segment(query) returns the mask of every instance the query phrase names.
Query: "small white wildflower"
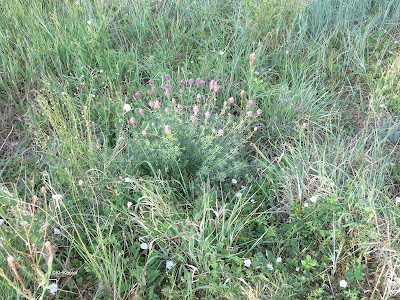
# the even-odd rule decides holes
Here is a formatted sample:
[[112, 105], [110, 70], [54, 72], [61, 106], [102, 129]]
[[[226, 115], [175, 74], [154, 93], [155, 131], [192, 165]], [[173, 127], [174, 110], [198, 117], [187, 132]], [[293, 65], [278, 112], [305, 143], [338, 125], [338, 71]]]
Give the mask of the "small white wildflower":
[[346, 280], [341, 280], [339, 284], [340, 284], [340, 287], [345, 288], [349, 285], [348, 284]]
[[28, 225], [28, 222], [26, 221], [22, 221], [19, 223], [21, 226], [25, 226]]
[[63, 196], [60, 194], [54, 194], [56, 195], [52, 195], [52, 199], [56, 201], [58, 201], [62, 200]]
[[78, 5], [79, 5], [80, 2], [79, 1], [75, 1], [75, 4]]
[[298, 268], [297, 266], [295, 270], [297, 271], [295, 272], [297, 272], [301, 271], [300, 270], [299, 266]]
[[236, 195], [236, 197], [240, 198], [242, 195], [242, 193], [238, 192]]
[[170, 270], [174, 265], [175, 264], [171, 261], [167, 261], [166, 264], [166, 268]]
[[307, 123], [303, 123], [302, 127], [303, 125], [303, 128], [306, 128], [308, 124]]
[[4, 219], [0, 219], [0, 225], [1, 227], [4, 223], [5, 222]]
[[132, 110], [131, 105], [129, 104], [124, 104], [123, 107], [123, 111], [126, 113]]
[[388, 51], [389, 54], [393, 54], [393, 51]]
[[305, 271], [304, 269], [303, 274], [306, 275], [307, 273], [306, 269]]
[[219, 53], [221, 56], [224, 55], [225, 52], [224, 51], [220, 51]]
[[47, 288], [53, 296], [54, 295], [55, 295], [58, 290], [58, 285], [55, 283], [52, 284], [47, 287]]
[[276, 261], [278, 263], [280, 263], [284, 260], [280, 257], [278, 257]]
[[400, 202], [400, 197], [396, 197], [396, 204], [399, 204]]
[[89, 19], [87, 22], [88, 25], [91, 25], [92, 23], [91, 19], [90, 21]]
[[271, 264], [267, 264], [267, 269], [272, 271], [274, 269], [272, 265]]
[[313, 196], [310, 198], [310, 201], [314, 203], [317, 201], [317, 197]]
[[127, 204], [128, 209], [129, 208], [132, 207], [133, 204], [130, 200]]
[[131, 183], [135, 181], [131, 179], [127, 177], [127, 178], [124, 179], [124, 182], [129, 183]]
[[79, 180], [78, 183], [79, 186], [82, 186], [83, 184], [83, 180]]
[[310, 205], [307, 203], [308, 202], [304, 203], [304, 207], [308, 207]]
[[286, 54], [289, 54], [289, 52], [290, 51], [286, 50]]
[[381, 104], [380, 107], [381, 108], [386, 108], [385, 104]]
[[246, 259], [245, 261], [244, 259], [244, 264], [246, 267], [250, 267], [251, 263], [252, 263], [250, 259]]
[[256, 200], [252, 199], [250, 199], [251, 204], [252, 203], [256, 203]]
[[146, 250], [149, 248], [147, 243], [142, 243], [140, 246], [141, 249]]
[[256, 71], [253, 73], [257, 76], [259, 76], [261, 74], [257, 71]]
[[232, 180], [232, 184], [235, 184], [236, 186], [237, 182], [237, 181], [234, 177]]
[[261, 266], [257, 266], [254, 268], [259, 269], [261, 268]]
[[61, 234], [61, 233], [60, 229], [56, 228], [54, 228], [54, 234], [58, 235]]
[[396, 40], [395, 39], [394, 44], [397, 44], [399, 42]]

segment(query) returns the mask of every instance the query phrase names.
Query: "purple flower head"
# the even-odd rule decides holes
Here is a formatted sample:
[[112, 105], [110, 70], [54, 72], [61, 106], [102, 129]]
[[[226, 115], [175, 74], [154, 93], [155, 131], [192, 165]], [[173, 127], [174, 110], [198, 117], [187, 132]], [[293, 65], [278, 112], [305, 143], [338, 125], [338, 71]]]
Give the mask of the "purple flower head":
[[170, 80], [170, 76], [171, 75], [167, 74], [166, 73], [165, 78], [168, 82]]
[[231, 96], [228, 100], [228, 102], [232, 104], [233, 102], [234, 104], [234, 98], [232, 97]]
[[150, 85], [154, 84], [154, 81], [153, 80], [149, 80], [148, 83]]
[[134, 124], [136, 123], [136, 119], [133, 117], [132, 117], [129, 119], [129, 123]]
[[218, 92], [220, 88], [220, 86], [219, 85], [215, 85], [213, 89], [214, 89], [215, 92]]
[[117, 129], [118, 129], [118, 125], [116, 124], [114, 124], [114, 128]]
[[252, 106], [254, 105], [254, 101], [253, 100], [249, 100], [247, 104], [247, 105]]
[[165, 125], [165, 133], [167, 133], [167, 134], [171, 132], [171, 127], [169, 125]]
[[257, 110], [257, 115], [260, 115], [262, 112], [262, 110], [260, 109]]
[[154, 105], [156, 108], [160, 108], [161, 107], [161, 103], [157, 100], [154, 104]]
[[148, 95], [151, 95], [152, 93], [151, 89], [150, 91], [149, 89], [147, 92]]
[[169, 90], [170, 89], [170, 85], [169, 84], [165, 84], [164, 87], [165, 89]]
[[144, 114], [144, 110], [142, 109], [138, 109], [138, 113], [140, 114]]
[[205, 85], [205, 81], [202, 80], [200, 83], [201, 85]]
[[202, 80], [199, 78], [197, 78], [196, 81], [196, 83], [201, 83]]
[[157, 90], [154, 86], [151, 91], [153, 92], [157, 92], [155, 91]]
[[188, 80], [189, 85], [193, 85], [194, 81], [193, 79], [189, 79], [189, 82]]
[[248, 117], [253, 117], [253, 112], [252, 111], [248, 111], [247, 114]]
[[199, 105], [198, 107], [197, 105], [193, 107], [193, 111], [196, 115], [200, 110]]
[[210, 88], [213, 89], [215, 87], [216, 83], [216, 81], [215, 80], [211, 80], [209, 84]]
[[224, 130], [223, 129], [219, 129], [218, 131], [218, 135], [223, 136], [224, 134]]
[[194, 115], [191, 116], [191, 121], [194, 122], [197, 120], [197, 117]]
[[210, 112], [206, 112], [205, 114], [205, 118], [208, 119], [210, 118], [211, 114]]
[[153, 108], [154, 106], [154, 101], [150, 101], [148, 104], [149, 106]]
[[138, 92], [136, 92], [135, 95], [136, 98], [138, 98], [142, 95]]
[[142, 135], [145, 136], [147, 135], [147, 131], [146, 130], [142, 130]]
[[179, 83], [183, 85], [184, 83], [185, 85], [185, 81], [183, 80], [182, 79]]

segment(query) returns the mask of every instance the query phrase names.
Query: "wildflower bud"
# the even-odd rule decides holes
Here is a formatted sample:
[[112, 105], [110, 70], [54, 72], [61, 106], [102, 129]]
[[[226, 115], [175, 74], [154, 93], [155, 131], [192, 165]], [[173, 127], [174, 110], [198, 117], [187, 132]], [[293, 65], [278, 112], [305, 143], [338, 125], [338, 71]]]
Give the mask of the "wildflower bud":
[[42, 185], [41, 190], [42, 194], [46, 195], [47, 192], [45, 187], [43, 186]]
[[248, 117], [253, 117], [253, 115], [252, 111], [248, 111], [247, 114]]
[[193, 107], [193, 111], [196, 115], [200, 110], [199, 105], [198, 107], [197, 105]]
[[189, 79], [189, 82], [188, 80], [189, 85], [193, 85], [194, 81], [193, 79]]
[[51, 241], [46, 241], [45, 243], [45, 247], [48, 254], [51, 255], [53, 254], [53, 247], [50, 242]]
[[168, 90], [166, 90], [164, 94], [166, 96], [170, 96], [170, 91]]
[[197, 78], [196, 81], [196, 83], [201, 83], [202, 80], [199, 78]]
[[153, 92], [156, 92], [157, 89], [154, 87], [150, 90]]
[[148, 105], [152, 108], [154, 107], [154, 101], [149, 101]]
[[146, 136], [147, 135], [147, 131], [145, 130], [143, 130], [142, 133], [143, 136]]
[[216, 85], [215, 85], [213, 89], [214, 89], [214, 92], [218, 92], [220, 88], [220, 86]]
[[138, 109], [138, 113], [140, 114], [144, 114], [144, 110], [142, 109]]
[[170, 85], [169, 84], [165, 84], [164, 87], [167, 91], [168, 90], [170, 89]]
[[170, 110], [167, 106], [164, 111], [166, 112], [164, 113], [168, 113]]
[[197, 120], [197, 117], [194, 115], [191, 116], [191, 121], [194, 122]]
[[149, 80], [148, 84], [150, 85], [154, 84], [154, 81], [153, 80]]
[[240, 93], [240, 96], [242, 100], [242, 102], [245, 96], [245, 92], [243, 89]]
[[205, 81], [202, 80], [200, 83], [201, 85], [205, 85]]
[[210, 112], [206, 112], [205, 114], [205, 118], [208, 119], [210, 118], [211, 114]]
[[152, 93], [151, 89], [150, 91], [149, 89], [147, 92], [148, 95], [151, 95]]
[[165, 78], [168, 82], [170, 80], [170, 76], [171, 75], [167, 74], [166, 73]]
[[250, 62], [254, 63], [256, 57], [255, 53], [251, 53], [249, 56], [249, 58]]
[[134, 124], [136, 123], [136, 119], [133, 117], [132, 117], [129, 119], [129, 123]]
[[252, 106], [254, 105], [254, 101], [253, 100], [249, 100], [247, 104], [247, 105]]
[[185, 81], [184, 80], [180, 80], [180, 82], [179, 83], [183, 85], [184, 83], [185, 85]]
[[118, 126], [115, 122], [114, 127], [116, 129], [118, 129]]
[[231, 96], [228, 100], [229, 103], [233, 104], [234, 102], [234, 98], [232, 97]]
[[209, 84], [211, 90], [212, 89], [215, 87], [216, 83], [216, 81], [215, 80], [211, 80]]
[[161, 107], [161, 103], [157, 100], [154, 104], [154, 105], [156, 108], [160, 108]]
[[165, 125], [165, 133], [169, 134], [171, 130], [171, 127], [169, 125]]
[[136, 98], [138, 98], [142, 95], [138, 92], [136, 92], [135, 95]]
[[201, 99], [201, 94], [199, 92], [197, 95], [198, 100], [199, 99]]
[[172, 98], [171, 102], [172, 104], [176, 104], [176, 99], [174, 98]]
[[224, 134], [224, 130], [220, 129], [218, 131], [218, 135], [223, 136]]

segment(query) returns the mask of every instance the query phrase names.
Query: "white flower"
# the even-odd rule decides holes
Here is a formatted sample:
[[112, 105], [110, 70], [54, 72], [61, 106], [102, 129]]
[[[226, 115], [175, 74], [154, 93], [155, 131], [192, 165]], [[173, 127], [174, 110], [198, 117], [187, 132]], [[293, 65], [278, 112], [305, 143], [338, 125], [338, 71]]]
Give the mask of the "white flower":
[[28, 225], [28, 222], [26, 221], [22, 221], [19, 223], [21, 226], [25, 226]]
[[175, 264], [171, 261], [167, 261], [166, 264], [166, 268], [170, 270], [174, 265]]
[[220, 53], [219, 51], [220, 55], [224, 55], [224, 51], [220, 51]]
[[129, 183], [135, 182], [133, 180], [129, 178], [125, 178], [124, 181], [124, 182]]
[[146, 250], [149, 248], [147, 243], [143, 243], [140, 245], [141, 249]]
[[237, 182], [237, 181], [234, 177], [232, 180], [232, 184], [235, 184], [236, 186]]
[[1, 227], [4, 223], [5, 222], [4, 219], [0, 219], [0, 225]]
[[267, 264], [267, 269], [272, 271], [274, 269], [272, 265], [271, 264]]
[[340, 287], [345, 288], [348, 286], [348, 282], [347, 284], [346, 280], [341, 280], [339, 284], [340, 284]]
[[79, 180], [78, 183], [79, 186], [83, 185], [83, 180]]
[[250, 267], [251, 263], [252, 263], [250, 259], [246, 259], [245, 261], [244, 259], [244, 264], [246, 267]]
[[284, 260], [280, 257], [278, 257], [276, 261], [278, 263], [280, 263]]
[[385, 104], [381, 104], [380, 107], [381, 108], [386, 108]]
[[394, 44], [397, 44], [399, 42], [396, 40], [395, 39]]
[[399, 204], [400, 202], [400, 197], [396, 197], [396, 204]]
[[127, 201], [127, 206], [128, 208], [132, 207], [133, 204], [130, 200], [128, 203]]
[[127, 104], [124, 104], [123, 107], [124, 112], [126, 113], [132, 110], [131, 105]]
[[79, 1], [75, 1], [75, 4], [78, 5], [79, 5]]
[[289, 54], [289, 52], [290, 51], [286, 50], [286, 54]]
[[47, 287], [47, 288], [53, 296], [54, 295], [55, 295], [58, 290], [58, 285], [55, 283], [52, 284]]
[[62, 200], [63, 196], [60, 194], [54, 194], [56, 195], [52, 195], [52, 199], [56, 201], [58, 201]]
[[57, 234], [61, 234], [61, 233], [60, 229], [56, 228], [54, 228], [54, 234], [59, 235]]
[[236, 195], [236, 197], [240, 198], [242, 195], [242, 193], [238, 192]]
[[299, 266], [298, 268], [297, 266], [295, 270], [297, 271], [295, 272], [297, 272], [301, 271], [300, 270]]
[[308, 207], [310, 205], [307, 203], [308, 202], [304, 203], [304, 207]]
[[252, 199], [250, 199], [251, 204], [252, 203], [256, 203], [256, 200]]
[[314, 203], [317, 201], [317, 197], [313, 196], [310, 198], [310, 201]]
[[91, 19], [90, 21], [89, 19], [87, 22], [88, 25], [91, 25], [92, 23]]

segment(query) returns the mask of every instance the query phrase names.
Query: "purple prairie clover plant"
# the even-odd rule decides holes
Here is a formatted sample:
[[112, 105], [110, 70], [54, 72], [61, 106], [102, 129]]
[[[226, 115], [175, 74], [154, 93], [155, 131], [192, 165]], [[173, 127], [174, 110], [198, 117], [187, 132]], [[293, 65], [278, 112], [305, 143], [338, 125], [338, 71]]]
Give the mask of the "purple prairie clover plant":
[[141, 96], [142, 95], [138, 92], [136, 92], [135, 95], [136, 98], [140, 98]]

